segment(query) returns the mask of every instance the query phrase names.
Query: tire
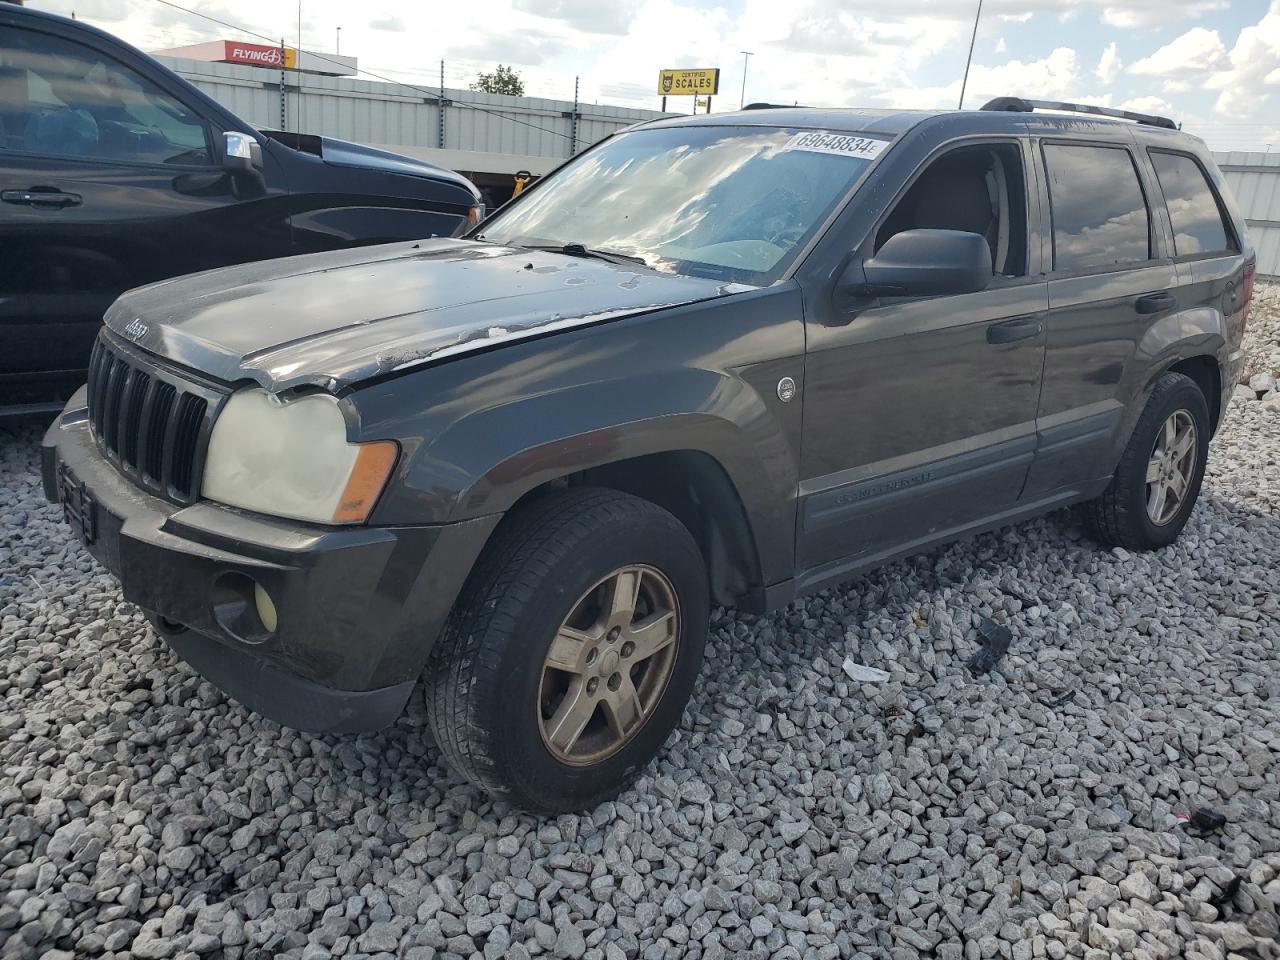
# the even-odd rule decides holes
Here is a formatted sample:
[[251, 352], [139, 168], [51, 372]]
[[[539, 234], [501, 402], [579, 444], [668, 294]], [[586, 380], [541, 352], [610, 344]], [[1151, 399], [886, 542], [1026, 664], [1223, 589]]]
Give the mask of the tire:
[[[1182, 374], [1167, 372], [1158, 378], [1106, 490], [1098, 498], [1081, 505], [1086, 531], [1091, 538], [1104, 546], [1117, 546], [1136, 551], [1154, 550], [1172, 543], [1183, 529], [1198, 497], [1204, 475], [1211, 429], [1206, 399], [1196, 383]], [[1148, 471], [1155, 469], [1153, 455], [1158, 458], [1163, 433], [1171, 419], [1177, 424], [1192, 423], [1195, 432], [1189, 451], [1194, 453], [1194, 462], [1184, 466], [1187, 477], [1182, 495], [1161, 507], [1169, 513], [1158, 522], [1153, 517]]]
[[[528, 810], [552, 814], [587, 810], [628, 786], [661, 747], [681, 717], [701, 666], [709, 618], [708, 580], [701, 553], [689, 532], [672, 514], [650, 502], [607, 489], [573, 488], [538, 498], [506, 518], [477, 563], [429, 659], [425, 674], [428, 717], [436, 740], [453, 768], [491, 793]], [[638, 656], [642, 633], [607, 625], [608, 597], [630, 592], [637, 628], [651, 621], [665, 632], [660, 650], [643, 663], [618, 660], [633, 636], [631, 656]], [[555, 723], [576, 689], [578, 697], [590, 688], [593, 696], [625, 698], [620, 707], [602, 703], [572, 743], [572, 724]], [[568, 634], [598, 637], [578, 643], [580, 673], [559, 670], [547, 661], [555, 640], [558, 664]], [[621, 694], [611, 693], [613, 680], [623, 677]], [[647, 705], [623, 719], [630, 703]], [[668, 604], [676, 616], [664, 620]]]

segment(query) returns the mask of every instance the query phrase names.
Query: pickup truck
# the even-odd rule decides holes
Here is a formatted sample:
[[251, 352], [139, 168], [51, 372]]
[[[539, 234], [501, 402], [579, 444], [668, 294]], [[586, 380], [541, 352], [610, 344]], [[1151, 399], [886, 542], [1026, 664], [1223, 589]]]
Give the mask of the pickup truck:
[[85, 378], [90, 351], [107, 307], [125, 290], [178, 275], [255, 260], [397, 240], [453, 235], [478, 221], [484, 209], [475, 186], [456, 173], [414, 159], [324, 137], [257, 130], [154, 59], [86, 23], [0, 3], [0, 327], [0, 421], [55, 414]]

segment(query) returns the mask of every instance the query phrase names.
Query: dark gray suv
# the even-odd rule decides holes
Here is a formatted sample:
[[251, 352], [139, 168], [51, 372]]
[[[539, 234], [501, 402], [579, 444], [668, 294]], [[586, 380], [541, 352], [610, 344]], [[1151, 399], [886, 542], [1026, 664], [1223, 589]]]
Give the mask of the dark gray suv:
[[1184, 526], [1201, 484], [1209, 446], [1240, 368], [1254, 263], [1241, 220], [1204, 145], [1159, 117], [1043, 113], [1041, 104], [1007, 98], [976, 112], [920, 113], [772, 108], [643, 124], [595, 145], [466, 236], [304, 256], [193, 275], [128, 292], [107, 313], [88, 379], [44, 440], [45, 491], [170, 645], [199, 671], [249, 707], [292, 727], [333, 733], [369, 730], [394, 721], [423, 675], [434, 736], [457, 769], [495, 793], [544, 812], [585, 808], [626, 785], [676, 726], [699, 671], [711, 603], [769, 610], [892, 559], [1073, 503], [1099, 542], [1141, 551], [1170, 543]]

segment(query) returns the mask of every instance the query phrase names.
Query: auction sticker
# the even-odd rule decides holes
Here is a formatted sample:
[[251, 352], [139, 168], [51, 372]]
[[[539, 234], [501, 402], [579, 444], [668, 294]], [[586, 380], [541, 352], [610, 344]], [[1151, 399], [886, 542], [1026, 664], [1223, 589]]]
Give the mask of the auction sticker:
[[889, 145], [889, 141], [854, 135], [815, 131], [809, 131], [796, 134], [783, 146], [782, 150], [800, 150], [846, 156], [869, 160], [875, 158]]

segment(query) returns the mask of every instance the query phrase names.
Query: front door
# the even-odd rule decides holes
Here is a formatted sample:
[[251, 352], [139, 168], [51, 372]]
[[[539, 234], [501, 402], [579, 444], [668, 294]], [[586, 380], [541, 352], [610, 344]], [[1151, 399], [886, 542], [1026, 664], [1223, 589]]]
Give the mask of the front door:
[[156, 280], [265, 255], [289, 253], [287, 222], [281, 215], [275, 239], [263, 245], [269, 230], [244, 229], [245, 206], [235, 195], [231, 178], [217, 166], [210, 126], [178, 100], [103, 49], [42, 28], [6, 27], [0, 43], [0, 291], [0, 405], [55, 399], [82, 383], [92, 342], [107, 306], [124, 290]]
[[797, 569], [802, 588], [813, 588], [859, 568], [951, 536], [1015, 510], [1035, 447], [1035, 415], [1043, 359], [1046, 289], [1028, 245], [1029, 211], [1036, 195], [1029, 190], [1025, 148], [1018, 141], [967, 144], [936, 156], [880, 219], [858, 255], [873, 253], [893, 233], [920, 228], [963, 230], [983, 235], [991, 245], [994, 273], [990, 287], [978, 293], [917, 299], [883, 298], [841, 305], [829, 295], [806, 304], [807, 348]]

